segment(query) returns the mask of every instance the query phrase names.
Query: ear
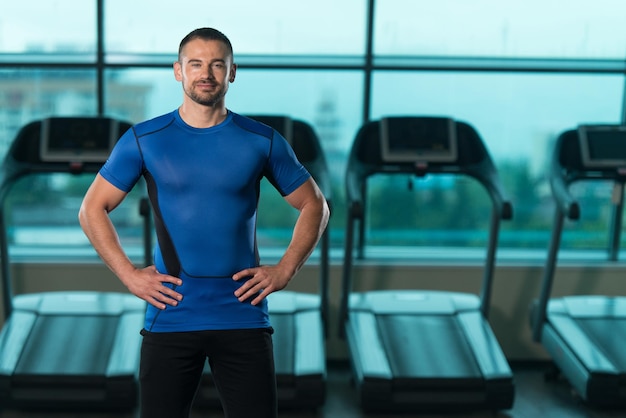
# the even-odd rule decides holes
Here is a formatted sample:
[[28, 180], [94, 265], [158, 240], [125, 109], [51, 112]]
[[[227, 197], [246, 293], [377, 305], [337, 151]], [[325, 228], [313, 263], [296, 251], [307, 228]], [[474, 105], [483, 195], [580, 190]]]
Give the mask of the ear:
[[235, 81], [236, 75], [237, 65], [233, 63], [231, 67], [230, 75], [229, 78], [229, 82], [231, 82], [231, 83]]
[[182, 81], [182, 67], [179, 61], [177, 61], [173, 63], [173, 67], [175, 78], [178, 81]]

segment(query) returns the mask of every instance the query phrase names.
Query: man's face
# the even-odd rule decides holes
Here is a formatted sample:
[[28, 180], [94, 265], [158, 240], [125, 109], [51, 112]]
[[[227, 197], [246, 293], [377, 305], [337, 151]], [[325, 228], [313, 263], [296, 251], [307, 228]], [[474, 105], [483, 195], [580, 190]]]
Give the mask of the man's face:
[[185, 45], [178, 61], [174, 63], [175, 79], [181, 82], [186, 97], [201, 105], [212, 107], [223, 101], [228, 89], [229, 83], [234, 81], [236, 68], [228, 49], [222, 42], [215, 40], [194, 39]]

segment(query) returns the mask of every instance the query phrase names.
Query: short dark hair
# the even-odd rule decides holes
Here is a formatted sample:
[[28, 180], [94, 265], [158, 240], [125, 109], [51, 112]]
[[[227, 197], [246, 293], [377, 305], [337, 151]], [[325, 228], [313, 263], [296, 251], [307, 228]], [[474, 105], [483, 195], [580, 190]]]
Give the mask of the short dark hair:
[[213, 28], [207, 27], [202, 27], [194, 30], [185, 36], [181, 41], [179, 47], [178, 54], [178, 58], [180, 62], [182, 51], [187, 43], [195, 39], [210, 40], [216, 40], [225, 43], [232, 57], [233, 51], [232, 45], [228, 37], [218, 30]]

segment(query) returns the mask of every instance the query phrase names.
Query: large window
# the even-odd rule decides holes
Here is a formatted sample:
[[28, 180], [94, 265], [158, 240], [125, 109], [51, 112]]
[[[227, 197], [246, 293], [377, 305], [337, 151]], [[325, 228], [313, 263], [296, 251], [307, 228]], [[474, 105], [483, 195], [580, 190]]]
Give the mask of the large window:
[[112, 55], [121, 54], [163, 54], [175, 58], [179, 41], [191, 30], [197, 27], [208, 26], [216, 27], [228, 35], [235, 49], [236, 56], [255, 55], [272, 56], [331, 55], [363, 55], [365, 46], [367, 0], [321, 0], [305, 2], [295, 2], [291, 0], [270, 0], [262, 1], [238, 0], [208, 3], [202, 0], [182, 0], [177, 2], [175, 7], [166, 3], [160, 4], [152, 0], [105, 0], [105, 52]]
[[[226, 32], [233, 44], [240, 68], [227, 96], [227, 107], [241, 114], [284, 114], [310, 123], [320, 138], [331, 171], [332, 187], [331, 243], [335, 257], [342, 256], [345, 221], [344, 175], [349, 147], [362, 122], [392, 115], [446, 115], [472, 124], [479, 132], [493, 156], [514, 209], [514, 219], [502, 224], [500, 246], [510, 250], [546, 253], [554, 209], [546, 176], [552, 146], [558, 134], [581, 123], [624, 123], [626, 30], [621, 18], [626, 12], [626, 3], [619, 0], [571, 1], [565, 8], [559, 0], [444, 0], [433, 2], [402, 0], [320, 0], [313, 2], [239, 0], [211, 4], [198, 0], [180, 0], [175, 7], [159, 0], [27, 0], [3, 5], [0, 17], [0, 156], [5, 153], [19, 128], [31, 121], [53, 115], [108, 115], [135, 123], [171, 111], [180, 104], [182, 92], [171, 71], [181, 37], [198, 26], [214, 26]], [[372, 200], [367, 218], [367, 244], [384, 256], [415, 253], [411, 249], [455, 248], [475, 255], [485, 244], [489, 205], [484, 191], [467, 179], [376, 176], [370, 188]], [[77, 203], [92, 177], [37, 176], [14, 185], [6, 212], [11, 251], [23, 258], [46, 255], [95, 256], [76, 222]], [[582, 220], [567, 224], [562, 247], [569, 249], [606, 249], [608, 224], [611, 220], [612, 184], [578, 185], [573, 190], [581, 200]], [[268, 183], [263, 184], [259, 217], [259, 242], [263, 250], [284, 247], [289, 240], [295, 215]], [[124, 244], [133, 254], [140, 255], [142, 221], [136, 209], [144, 190], [140, 188], [116, 215]]]
[[507, 0], [438, 0], [426, 4], [409, 0], [387, 0], [376, 2], [375, 15], [375, 55], [469, 57], [479, 58], [582, 59], [610, 59], [623, 60], [626, 47], [626, 28], [623, 24], [622, 14], [625, 6], [621, 0], [599, 0], [592, 2], [585, 0], [569, 0], [566, 7], [561, 0], [527, 0], [523, 1]]
[[[574, 128], [580, 123], [619, 123], [621, 119], [623, 75], [585, 74], [466, 72], [411, 72], [375, 72], [373, 80], [372, 115], [374, 119], [390, 115], [412, 114], [449, 116], [472, 124], [486, 143], [495, 162], [514, 208], [514, 218], [503, 225], [501, 245], [511, 248], [546, 248], [553, 218], [547, 172], [554, 141], [562, 131]], [[394, 226], [392, 222], [379, 222], [378, 229], [385, 230], [385, 225], [396, 230], [403, 230], [404, 235], [424, 237], [420, 245], [444, 244], [466, 246], [485, 245], [486, 235], [480, 240], [472, 239], [485, 229], [486, 222], [489, 205], [488, 196], [483, 192], [484, 206], [460, 199], [457, 205], [442, 203], [436, 205], [433, 215], [426, 217], [425, 225], [418, 225], [411, 231], [401, 224]], [[606, 218], [603, 212], [594, 211], [596, 224], [584, 235], [578, 234], [579, 245], [585, 242], [590, 248], [606, 246], [607, 240], [590, 239], [590, 235], [597, 236], [598, 228]], [[587, 206], [597, 207], [601, 194], [588, 195]], [[386, 245], [402, 241], [387, 231]], [[401, 194], [397, 187], [384, 187], [388, 194]], [[378, 216], [388, 215], [389, 210], [385, 211], [380, 208], [374, 212]], [[458, 214], [467, 210], [471, 212], [463, 217]], [[477, 196], [467, 192], [466, 198]], [[564, 245], [575, 244], [566, 239]], [[455, 193], [460, 197], [464, 188]], [[447, 217], [440, 216], [442, 212], [448, 212]], [[435, 232], [441, 237], [435, 239]], [[431, 229], [432, 235], [425, 234]]]
[[97, 32], [96, 27], [96, 1], [64, 0], [47, 1], [37, 0], [29, 1], [19, 1], [3, 2], [0, 20], [0, 62], [7, 60], [47, 63], [60, 62], [95, 62]]

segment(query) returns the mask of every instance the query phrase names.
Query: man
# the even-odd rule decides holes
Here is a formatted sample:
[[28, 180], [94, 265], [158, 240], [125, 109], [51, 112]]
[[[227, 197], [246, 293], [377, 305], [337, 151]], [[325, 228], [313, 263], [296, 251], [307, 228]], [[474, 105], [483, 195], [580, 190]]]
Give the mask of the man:
[[[298, 161], [284, 138], [271, 128], [227, 110], [224, 97], [237, 72], [231, 44], [225, 35], [213, 28], [200, 28], [189, 33], [180, 43], [178, 59], [173, 65], [175, 78], [183, 85], [183, 103], [175, 111], [136, 125], [122, 136], [86, 194], [79, 215], [82, 228], [103, 261], [134, 295], [148, 302], [141, 351], [140, 371], [141, 417], [149, 418], [188, 416], [207, 356], [226, 417], [276, 417], [276, 393], [271, 334], [266, 297], [271, 293], [283, 289], [301, 268], [315, 247], [328, 222], [329, 212], [325, 199], [313, 179]], [[124, 253], [108, 214], [119, 205], [141, 176], [145, 178], [154, 213], [158, 242], [154, 256], [154, 267], [136, 268]], [[279, 262], [272, 266], [259, 266], [255, 229], [259, 182], [265, 176], [299, 213], [290, 243]]]

